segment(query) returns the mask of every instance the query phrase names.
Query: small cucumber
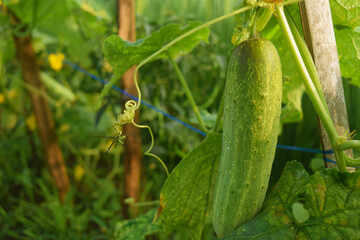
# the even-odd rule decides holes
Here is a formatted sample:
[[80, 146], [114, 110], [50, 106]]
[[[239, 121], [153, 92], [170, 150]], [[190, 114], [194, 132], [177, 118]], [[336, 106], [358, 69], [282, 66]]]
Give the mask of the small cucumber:
[[228, 68], [225, 91], [224, 106], [224, 119], [222, 150], [219, 168], [215, 186], [213, 204], [213, 225], [218, 237], [223, 237], [254, 217], [261, 209], [267, 189], [276, 147], [280, 121], [282, 90], [282, 76], [280, 59], [276, 48], [270, 41], [260, 38], [252, 38], [241, 43], [234, 50], [231, 56]]

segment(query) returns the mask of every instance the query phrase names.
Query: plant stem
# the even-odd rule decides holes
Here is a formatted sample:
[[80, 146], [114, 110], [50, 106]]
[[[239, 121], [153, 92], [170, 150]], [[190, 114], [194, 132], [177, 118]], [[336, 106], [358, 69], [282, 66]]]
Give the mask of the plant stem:
[[320, 81], [317, 73], [316, 68], [314, 63], [310, 52], [297, 29], [289, 12], [285, 7], [285, 13], [286, 17], [288, 20], [289, 25], [297, 46], [298, 46], [299, 50], [300, 53], [309, 72], [309, 74], [320, 98], [329, 115], [330, 117], [330, 115], [322, 89]]
[[264, 8], [264, 9], [261, 15], [257, 21], [256, 24], [256, 29], [259, 33], [260, 32], [264, 29], [271, 18], [273, 14], [272, 10], [269, 8]]
[[344, 154], [345, 155], [346, 163], [348, 166], [353, 167], [360, 167], [360, 158], [352, 159], [351, 159]]
[[345, 143], [339, 145], [338, 148], [339, 149], [344, 150], [351, 149], [355, 149], [360, 150], [360, 140], [351, 140], [344, 142]]
[[181, 84], [184, 89], [186, 95], [188, 99], [198, 121], [198, 123], [200, 127], [203, 131], [208, 132], [208, 129], [206, 128], [204, 123], [201, 117], [199, 110], [197, 106], [190, 90], [188, 86], [187, 82], [184, 77], [174, 59], [168, 51], [167, 50], [167, 55], [170, 62], [174, 68], [176, 74]]
[[203, 109], [206, 109], [212, 105], [216, 99], [221, 89], [220, 84], [217, 84], [214, 86], [209, 98], [201, 105], [199, 107]]
[[342, 152], [336, 149], [336, 143], [339, 138], [334, 125], [330, 116], [329, 115], [327, 110], [323, 103], [313, 82], [308, 71], [300, 53], [297, 45], [287, 21], [283, 9], [283, 7], [275, 6], [278, 17], [278, 22], [293, 55], [296, 63], [302, 76], [305, 87], [310, 98], [316, 111], [324, 126], [328, 135], [330, 142], [335, 154], [338, 166], [339, 172], [346, 172], [346, 164]]
[[224, 108], [224, 90], [223, 93], [220, 104], [219, 109], [217, 115], [216, 121], [213, 129], [214, 132], [219, 132], [221, 128], [221, 121], [223, 116]]

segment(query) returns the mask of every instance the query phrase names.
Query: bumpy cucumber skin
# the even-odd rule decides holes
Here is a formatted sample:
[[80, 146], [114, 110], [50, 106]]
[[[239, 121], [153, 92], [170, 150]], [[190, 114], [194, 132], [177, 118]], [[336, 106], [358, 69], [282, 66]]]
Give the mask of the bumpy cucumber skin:
[[250, 220], [260, 211], [267, 189], [273, 161], [275, 153], [280, 121], [282, 90], [282, 76], [280, 59], [276, 48], [270, 41], [260, 38], [252, 38], [241, 43], [234, 49], [229, 63], [226, 82], [224, 105], [225, 109], [223, 118], [224, 122], [222, 150], [219, 168], [215, 186], [213, 204], [213, 225], [218, 237], [222, 237], [234, 231], [237, 227]]

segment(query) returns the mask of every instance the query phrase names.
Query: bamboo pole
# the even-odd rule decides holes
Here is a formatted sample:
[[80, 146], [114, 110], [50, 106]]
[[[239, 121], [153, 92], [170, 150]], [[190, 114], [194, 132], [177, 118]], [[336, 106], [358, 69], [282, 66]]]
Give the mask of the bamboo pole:
[[[128, 137], [124, 141], [125, 150], [124, 157], [124, 199], [129, 198], [134, 198], [135, 202], [139, 202], [140, 192], [140, 186], [142, 166], [142, 150], [140, 141], [133, 141]], [[117, 10], [118, 36], [125, 40], [132, 41], [136, 41], [136, 31], [135, 8], [134, 0], [117, 0]], [[133, 77], [134, 76], [135, 66], [134, 66], [125, 72], [122, 78], [122, 84], [124, 89], [136, 97], [137, 93]], [[124, 136], [131, 136], [136, 139], [140, 139], [140, 134], [139, 129], [132, 124], [126, 124], [124, 127]], [[129, 218], [129, 213], [134, 217], [138, 215], [138, 208], [129, 206], [124, 203], [123, 206], [123, 214], [125, 218]], [[134, 121], [139, 124], [139, 110], [137, 110]], [[124, 106], [126, 101], [130, 99], [125, 98], [122, 104]]]
[[[334, 31], [329, 2], [328, 0], [306, 0], [299, 3], [299, 4], [305, 40], [313, 57], [328, 107], [336, 128], [338, 134], [342, 135], [349, 133], [349, 129], [347, 113], [343, 87]], [[330, 150], [331, 148], [330, 142], [325, 130], [320, 121], [319, 120], [321, 136], [323, 150]], [[334, 154], [324, 154], [325, 158], [335, 161], [335, 157]], [[335, 168], [336, 164], [325, 161], [325, 165], [329, 168]], [[353, 153], [351, 149], [345, 153], [352, 158]], [[352, 172], [355, 168], [348, 168]]]

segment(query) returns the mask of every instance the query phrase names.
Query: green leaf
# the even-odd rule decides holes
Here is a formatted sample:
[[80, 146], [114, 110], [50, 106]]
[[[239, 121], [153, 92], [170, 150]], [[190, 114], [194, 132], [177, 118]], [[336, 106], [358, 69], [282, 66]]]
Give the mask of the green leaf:
[[210, 133], [205, 141], [192, 151], [185, 155], [182, 160], [172, 172], [165, 183], [160, 196], [160, 205], [158, 211], [158, 215], [168, 230], [178, 230], [185, 239], [201, 239], [205, 228], [211, 218], [209, 218], [212, 202], [212, 192], [220, 157], [222, 141], [221, 134]]
[[333, 23], [339, 25], [347, 26], [352, 28], [358, 26], [360, 26], [360, 0], [330, 0], [331, 13], [332, 15]]
[[[100, 102], [110, 89], [128, 69], [134, 65], [141, 63], [144, 60], [160, 49], [166, 44], [192, 29], [200, 25], [200, 22], [191, 22], [189, 25], [183, 28], [177, 24], [170, 24], [153, 33], [144, 39], [140, 39], [134, 42], [125, 41], [115, 34], [107, 38], [103, 44], [103, 51], [108, 61], [113, 67], [114, 71], [114, 75], [108, 84], [105, 85], [101, 93], [99, 101]], [[209, 32], [209, 28], [203, 28], [178, 42], [167, 50], [174, 58], [182, 54], [185, 54], [189, 52], [202, 41], [208, 42]], [[163, 58], [167, 58], [166, 53], [162, 53], [151, 60]]]
[[[113, 35], [107, 38], [103, 44], [103, 50], [106, 57], [110, 64], [113, 66], [115, 74], [122, 76], [124, 72], [134, 65], [138, 64], [163, 47], [163, 46], [176, 38], [201, 24], [200, 22], [191, 22], [187, 27], [183, 28], [177, 24], [170, 24], [153, 33], [144, 39], [140, 39], [134, 42], [130, 42], [122, 39], [117, 35]], [[206, 28], [200, 30], [186, 38], [185, 38], [167, 50], [171, 55], [175, 58], [181, 54], [185, 54], [189, 52], [198, 44], [202, 41], [208, 42], [209, 30]], [[161, 58], [167, 58], [166, 54], [162, 53], [153, 59], [153, 60]]]
[[335, 32], [339, 57], [341, 72], [342, 77], [351, 79], [349, 83], [356, 85], [360, 88], [360, 74], [359, 70], [360, 62], [360, 32], [349, 28], [336, 29], [335, 27]]
[[[299, 163], [294, 161], [288, 163], [285, 168], [282, 176], [269, 198], [264, 204], [264, 210], [256, 217], [251, 221], [245, 224], [223, 239], [318, 239], [357, 239], [360, 234], [360, 172], [340, 174], [336, 169], [327, 169], [317, 172], [310, 177]], [[294, 204], [302, 204], [302, 209], [299, 208], [294, 211]]]
[[116, 224], [114, 232], [114, 238], [117, 240], [143, 240], [147, 235], [155, 233], [163, 230], [163, 228], [160, 221], [152, 223], [154, 216], [156, 213], [156, 209], [152, 209], [145, 214], [133, 219], [121, 221]]

